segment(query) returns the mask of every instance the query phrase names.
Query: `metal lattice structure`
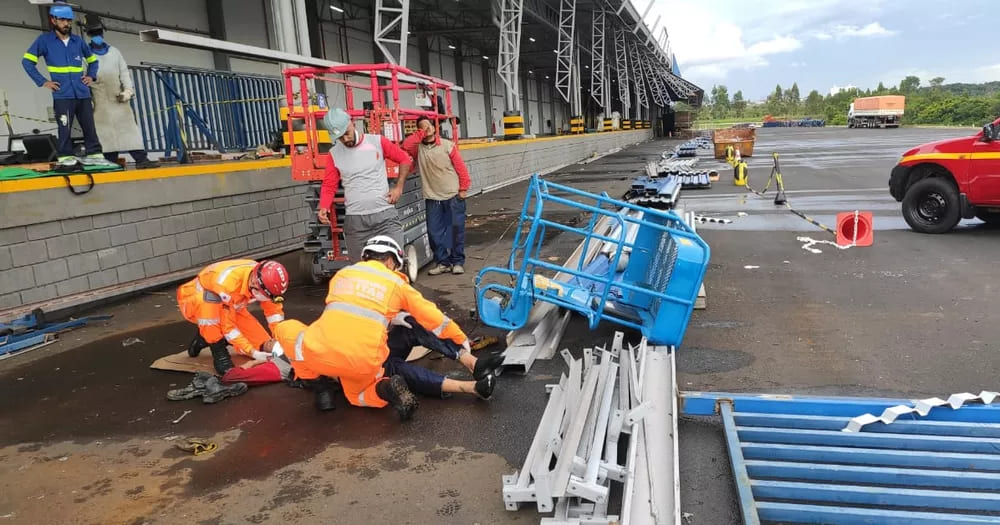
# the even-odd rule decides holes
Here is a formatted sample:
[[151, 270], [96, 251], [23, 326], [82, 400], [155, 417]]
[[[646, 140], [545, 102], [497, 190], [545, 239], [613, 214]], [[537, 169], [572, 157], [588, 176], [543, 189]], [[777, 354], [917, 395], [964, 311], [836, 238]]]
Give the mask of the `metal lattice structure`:
[[623, 118], [628, 118], [629, 109], [631, 106], [631, 99], [629, 89], [629, 81], [625, 35], [625, 31], [620, 28], [615, 28], [615, 42], [616, 66], [618, 77], [619, 99], [622, 104], [623, 110], [622, 112]]
[[560, 0], [558, 36], [558, 42], [556, 52], [556, 67], [555, 86], [556, 90], [567, 103], [571, 102], [571, 94], [572, 74], [574, 58], [573, 48], [575, 40], [575, 26], [576, 0]]
[[512, 112], [521, 111], [520, 86], [518, 74], [523, 6], [523, 0], [501, 0], [500, 39], [498, 73], [505, 87], [505, 103], [506, 111]]
[[592, 14], [592, 50], [591, 73], [591, 96], [603, 109], [607, 110], [607, 106], [605, 98], [605, 26], [605, 14], [603, 6], [597, 6]]
[[646, 76], [654, 104], [663, 107], [667, 106], [670, 101], [669, 93], [661, 75], [657, 74], [654, 64], [655, 59], [647, 53], [640, 53], [640, 63]]
[[390, 63], [406, 67], [408, 46], [407, 41], [409, 22], [410, 0], [376, 0], [374, 27], [374, 43]]
[[637, 45], [634, 39], [627, 39], [629, 47], [629, 62], [632, 69], [631, 70], [634, 80], [633, 82], [636, 95], [636, 118], [641, 120], [643, 118], [641, 113], [649, 107], [648, 100], [646, 95], [645, 84], [648, 79], [645, 79], [640, 65], [640, 57]]

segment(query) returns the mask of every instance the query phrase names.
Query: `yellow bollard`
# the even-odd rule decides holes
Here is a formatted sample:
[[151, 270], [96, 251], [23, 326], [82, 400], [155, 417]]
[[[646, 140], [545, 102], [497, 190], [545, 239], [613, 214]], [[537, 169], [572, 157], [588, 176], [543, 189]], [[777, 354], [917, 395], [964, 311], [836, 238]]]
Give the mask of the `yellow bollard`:
[[734, 185], [739, 186], [746, 186], [748, 178], [748, 167], [745, 161], [741, 160], [734, 167]]

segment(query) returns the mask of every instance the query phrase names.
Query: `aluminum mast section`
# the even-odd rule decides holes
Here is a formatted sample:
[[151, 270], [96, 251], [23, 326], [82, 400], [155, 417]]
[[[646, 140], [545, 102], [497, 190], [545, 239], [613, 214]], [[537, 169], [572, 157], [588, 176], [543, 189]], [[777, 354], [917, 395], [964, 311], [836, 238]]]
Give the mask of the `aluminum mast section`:
[[519, 68], [520, 45], [523, 9], [523, 0], [500, 0], [501, 4], [500, 31], [498, 73], [504, 85], [505, 110], [503, 114], [504, 138], [518, 138], [524, 134], [524, 123], [521, 111]]
[[583, 133], [585, 128], [582, 110], [582, 90], [581, 67], [580, 52], [578, 46], [574, 46], [574, 61], [573, 70], [571, 76], [572, 81], [570, 111], [571, 109], [570, 126], [571, 133]]
[[[620, 28], [615, 28], [615, 35], [616, 68], [618, 77], [619, 99], [622, 105], [622, 129], [630, 129], [629, 116], [629, 112], [631, 105], [628, 74], [627, 59], [627, 54], [625, 42], [625, 31]], [[627, 122], [629, 124], [628, 128], [625, 127]]]
[[[374, 43], [381, 50], [387, 61], [393, 64], [406, 67], [408, 46], [407, 42], [409, 10], [409, 0], [376, 0], [374, 28]], [[398, 54], [394, 54], [391, 46], [398, 46]]]

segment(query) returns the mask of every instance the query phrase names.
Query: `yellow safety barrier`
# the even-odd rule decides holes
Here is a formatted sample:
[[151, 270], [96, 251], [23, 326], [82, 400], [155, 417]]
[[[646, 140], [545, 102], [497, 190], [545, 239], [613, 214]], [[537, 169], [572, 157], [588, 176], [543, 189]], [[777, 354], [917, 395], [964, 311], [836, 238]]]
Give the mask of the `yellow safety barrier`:
[[513, 115], [503, 115], [503, 121], [504, 137], [510, 139], [515, 139], [521, 136], [525, 133], [523, 116], [519, 114]]

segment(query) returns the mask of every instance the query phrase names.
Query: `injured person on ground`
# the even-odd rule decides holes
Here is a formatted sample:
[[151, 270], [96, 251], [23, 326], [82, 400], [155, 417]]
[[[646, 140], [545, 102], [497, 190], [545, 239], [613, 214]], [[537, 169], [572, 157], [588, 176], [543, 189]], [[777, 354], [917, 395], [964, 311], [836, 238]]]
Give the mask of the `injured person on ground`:
[[[492, 395], [496, 380], [494, 371], [502, 362], [500, 355], [479, 359], [471, 355], [470, 340], [457, 325], [409, 284], [405, 275], [399, 272], [403, 262], [402, 250], [390, 236], [377, 236], [368, 240], [362, 250], [362, 262], [340, 270], [330, 282], [325, 311], [319, 320], [309, 325], [293, 320], [280, 323], [273, 330], [284, 355], [291, 362], [296, 378], [311, 383], [321, 410], [332, 410], [332, 378], [339, 379], [344, 395], [352, 405], [379, 408], [389, 405], [397, 411], [401, 420], [409, 419], [419, 404], [414, 393], [438, 397], [452, 393], [470, 393], [487, 400]], [[473, 380], [459, 381], [406, 362], [407, 355], [418, 344], [461, 362], [473, 375]]]

